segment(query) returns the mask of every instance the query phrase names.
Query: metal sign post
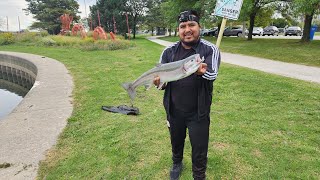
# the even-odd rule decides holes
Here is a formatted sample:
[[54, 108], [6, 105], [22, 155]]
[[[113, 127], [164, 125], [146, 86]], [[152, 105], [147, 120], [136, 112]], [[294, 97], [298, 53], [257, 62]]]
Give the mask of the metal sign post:
[[223, 19], [220, 29], [218, 37], [216, 44], [217, 47], [219, 47], [223, 36], [223, 34], [227, 20], [228, 19], [237, 20], [239, 16], [242, 5], [243, 0], [217, 0], [216, 9], [215, 7], [214, 15], [217, 16], [223, 17]]

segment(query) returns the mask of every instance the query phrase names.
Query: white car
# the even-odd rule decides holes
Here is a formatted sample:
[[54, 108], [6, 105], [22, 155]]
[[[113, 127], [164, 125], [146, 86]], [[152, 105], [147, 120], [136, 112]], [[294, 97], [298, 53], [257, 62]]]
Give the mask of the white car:
[[263, 36], [263, 28], [259, 27], [254, 27], [253, 30], [252, 35], [256, 36], [255, 35], [261, 36], [262, 34]]
[[[258, 35], [260, 36], [263, 35], [263, 28], [259, 27], [254, 27], [253, 30], [252, 35], [255, 35], [253, 36]], [[246, 33], [247, 36], [249, 34], [249, 30], [246, 30], [245, 34]]]

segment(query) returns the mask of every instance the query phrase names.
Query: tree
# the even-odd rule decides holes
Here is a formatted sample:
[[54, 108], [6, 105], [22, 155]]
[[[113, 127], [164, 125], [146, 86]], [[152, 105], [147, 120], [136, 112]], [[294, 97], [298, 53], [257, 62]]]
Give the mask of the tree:
[[[97, 26], [99, 26], [99, 22], [98, 17], [101, 17], [100, 18], [100, 22], [103, 27], [105, 31], [109, 32], [113, 31], [112, 32], [120, 34], [125, 34], [127, 31], [126, 19], [125, 15], [126, 9], [126, 0], [107, 0], [109, 1], [99, 0], [96, 5], [90, 6], [90, 16], [89, 21], [92, 21], [92, 27], [94, 28]], [[114, 32], [115, 26], [117, 31], [118, 32]], [[99, 12], [99, 16], [98, 16], [98, 12]]]
[[[165, 26], [169, 28], [170, 29], [177, 26], [177, 18], [180, 12], [191, 9], [196, 10], [199, 14], [201, 18], [200, 20], [200, 24], [210, 24], [214, 18], [211, 15], [215, 2], [216, 1], [204, 0], [191, 0], [187, 1], [181, 0], [166, 0], [161, 3], [161, 13], [162, 13], [164, 17]], [[209, 9], [212, 8], [211, 10]], [[205, 18], [208, 17], [210, 18]]]
[[34, 15], [34, 18], [39, 21], [38, 22], [34, 22], [31, 26], [32, 29], [43, 29], [48, 31], [48, 33], [53, 34], [58, 34], [60, 31], [60, 27], [61, 23], [59, 17], [63, 14], [69, 14], [74, 17], [73, 18], [74, 22], [75, 21], [79, 20], [80, 17], [75, 15], [80, 12], [78, 12], [79, 4], [74, 0], [25, 0], [28, 4], [27, 8], [23, 10], [28, 14], [30, 13]]
[[320, 13], [320, 1], [318, 0], [293, 0], [293, 2], [292, 7], [294, 8], [294, 12], [302, 14], [304, 14], [304, 22], [303, 35], [301, 41], [304, 42], [309, 42], [310, 40], [310, 33], [313, 17], [316, 14]]
[[248, 40], [252, 40], [252, 33], [255, 21], [255, 19], [257, 15], [262, 9], [266, 8], [270, 8], [272, 4], [277, 2], [280, 0], [244, 0], [243, 2], [242, 11], [241, 9], [241, 14], [248, 15], [250, 20], [249, 29]]
[[283, 18], [277, 18], [279, 19], [274, 19], [273, 21], [273, 25], [280, 28], [283, 28], [291, 24], [285, 19]]
[[167, 3], [168, 2], [163, 2], [163, 4], [161, 0], [154, 0], [152, 3], [151, 7], [146, 15], [144, 19], [144, 23], [146, 24], [149, 30], [151, 30], [152, 35], [154, 35], [154, 28], [160, 26], [165, 27], [168, 22], [166, 18], [165, 19], [167, 11], [163, 11], [162, 9]]
[[152, 1], [148, 0], [127, 0], [127, 1], [126, 5], [130, 15], [132, 16], [133, 20], [133, 38], [135, 39], [136, 32], [136, 28], [139, 18], [140, 18], [145, 14], [148, 9], [148, 7], [151, 7], [152, 3]]

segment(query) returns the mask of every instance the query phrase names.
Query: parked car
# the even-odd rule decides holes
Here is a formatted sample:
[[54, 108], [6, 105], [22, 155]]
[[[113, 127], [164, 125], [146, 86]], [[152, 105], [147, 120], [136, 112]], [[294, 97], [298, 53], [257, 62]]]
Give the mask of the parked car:
[[288, 27], [285, 31], [285, 36], [289, 35], [292, 36], [290, 35], [302, 36], [302, 31], [300, 27], [296, 26], [291, 26], [293, 27]]
[[253, 27], [253, 30], [252, 35], [256, 36], [254, 35], [256, 35], [260, 36], [264, 34], [264, 32], [263, 28], [259, 27]]
[[[225, 28], [225, 29], [223, 33], [223, 36], [236, 36], [240, 37], [242, 34], [242, 27], [229, 27]], [[215, 36], [217, 37], [219, 33], [218, 30], [215, 32]]]
[[277, 37], [279, 35], [279, 31], [277, 27], [275, 26], [268, 26], [264, 28], [263, 31], [263, 36], [268, 35], [268, 36], [272, 35], [272, 36], [276, 35]]
[[201, 35], [202, 36], [214, 36], [216, 31], [218, 30], [218, 27], [215, 27], [211, 29], [206, 29], [202, 30]]
[[279, 34], [284, 33], [285, 29], [286, 28], [278, 28], [279, 32]]
[[240, 27], [229, 27], [225, 29], [223, 35], [226, 36], [236, 36], [240, 37], [242, 34], [242, 28]]

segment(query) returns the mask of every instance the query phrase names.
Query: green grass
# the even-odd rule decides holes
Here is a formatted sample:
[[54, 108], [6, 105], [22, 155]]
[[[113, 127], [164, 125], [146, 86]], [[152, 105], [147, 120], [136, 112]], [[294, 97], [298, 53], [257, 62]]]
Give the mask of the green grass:
[[[286, 62], [320, 67], [320, 53], [319, 49], [320, 45], [320, 41], [316, 40], [309, 43], [300, 43], [299, 40], [289, 39], [260, 39], [256, 38], [251, 41], [247, 41], [246, 39], [231, 37], [223, 37], [220, 46], [221, 51], [258, 57], [270, 59], [280, 61]], [[177, 41], [179, 37], [166, 37], [162, 40]], [[215, 44], [217, 38], [213, 37], [206, 37], [207, 40]]]
[[320, 36], [320, 32], [315, 32], [315, 35]]
[[[131, 116], [109, 113], [101, 110], [101, 105], [112, 105], [131, 104], [128, 96], [119, 83], [133, 80], [157, 63], [163, 47], [143, 39], [136, 39], [136, 46], [126, 50], [108, 51], [84, 51], [77, 49], [68, 49], [48, 47], [16, 46], [18, 45], [0, 46], [0, 50], [25, 52], [47, 56], [58, 60], [65, 64], [73, 76], [75, 87], [73, 92], [74, 106], [72, 117], [68, 120], [68, 124], [61, 136], [56, 147], [50, 150], [45, 161], [41, 162], [38, 178], [45, 179], [168, 179], [171, 160], [170, 138], [166, 124], [166, 118], [162, 103], [163, 92], [153, 88], [148, 91], [140, 88], [134, 105], [140, 108], [141, 116]], [[207, 175], [209, 179], [320, 179], [320, 123], [320, 85], [278, 76], [222, 63], [217, 81], [215, 83], [211, 120]], [[181, 179], [192, 179], [191, 172], [191, 147], [187, 137], [186, 141], [184, 162], [185, 166]]]

